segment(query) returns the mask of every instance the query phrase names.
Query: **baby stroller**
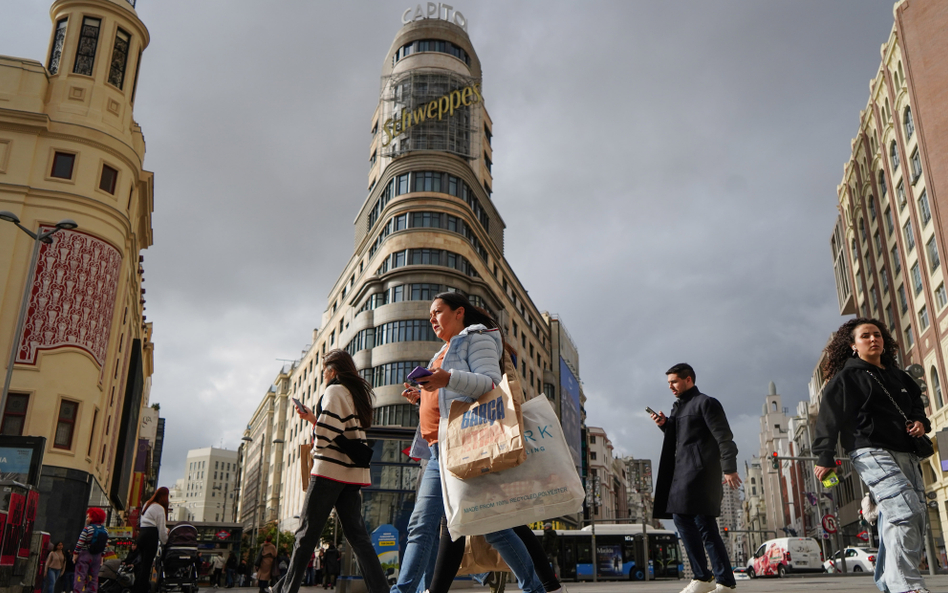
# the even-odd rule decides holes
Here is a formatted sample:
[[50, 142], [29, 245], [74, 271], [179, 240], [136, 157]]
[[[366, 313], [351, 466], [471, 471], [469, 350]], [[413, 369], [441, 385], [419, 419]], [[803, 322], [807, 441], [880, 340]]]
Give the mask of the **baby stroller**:
[[197, 529], [189, 524], [179, 524], [170, 530], [167, 542], [159, 547], [155, 560], [154, 570], [157, 576], [157, 582], [154, 590], [160, 593], [166, 593], [179, 591], [183, 593], [196, 593], [200, 562], [197, 544]]
[[134, 566], [123, 564], [119, 559], [113, 559], [103, 563], [100, 570], [98, 578], [98, 589], [99, 593], [123, 593], [130, 590], [135, 581]]

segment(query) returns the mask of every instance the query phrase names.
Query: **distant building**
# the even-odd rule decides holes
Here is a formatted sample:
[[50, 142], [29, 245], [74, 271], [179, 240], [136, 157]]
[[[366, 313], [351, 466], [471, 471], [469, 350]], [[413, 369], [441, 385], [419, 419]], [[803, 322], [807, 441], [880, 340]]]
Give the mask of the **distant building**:
[[629, 517], [637, 523], [645, 522], [658, 528], [662, 526], [660, 520], [653, 519], [653, 509], [654, 505], [653, 492], [652, 461], [647, 459], [638, 459], [628, 456], [621, 459], [625, 466], [628, 477], [628, 490], [627, 494]]
[[[233, 514], [237, 473], [237, 451], [208, 447], [189, 451], [187, 456], [186, 473], [182, 484], [180, 480], [175, 484], [178, 495], [175, 506], [175, 519], [200, 522], [229, 522]], [[181, 515], [186, 512], [186, 516]]]

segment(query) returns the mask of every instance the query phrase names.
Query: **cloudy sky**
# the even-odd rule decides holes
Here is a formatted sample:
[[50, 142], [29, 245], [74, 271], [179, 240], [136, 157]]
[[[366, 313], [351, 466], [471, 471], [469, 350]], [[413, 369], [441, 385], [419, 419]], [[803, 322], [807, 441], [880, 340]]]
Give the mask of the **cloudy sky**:
[[[517, 2], [455, 0], [483, 65], [483, 93], [494, 124], [494, 201], [506, 223], [506, 256], [539, 308], [560, 314], [580, 350], [588, 423], [606, 428], [618, 452], [657, 460], [661, 440], [643, 410], [645, 405], [668, 412], [673, 401], [663, 373], [673, 362], [688, 361], [697, 369], [699, 388], [723, 401], [744, 461], [757, 452], [761, 406], [772, 380], [791, 411], [807, 394], [807, 383], [825, 340], [840, 323], [828, 240], [836, 217], [836, 188], [892, 23], [892, 0]], [[328, 293], [353, 249], [353, 220], [366, 195], [371, 116], [377, 103], [383, 61], [410, 2], [318, 2], [314, 0], [138, 0], [138, 12], [152, 35], [142, 63], [135, 114], [147, 141], [146, 168], [155, 172], [154, 246], [145, 252], [148, 321], [154, 321], [155, 371], [152, 395], [167, 420], [161, 484], [181, 478], [187, 449], [214, 445], [237, 449], [242, 430], [283, 362], [299, 357], [321, 319]], [[51, 27], [48, 0], [0, 0], [0, 53], [44, 61]]]

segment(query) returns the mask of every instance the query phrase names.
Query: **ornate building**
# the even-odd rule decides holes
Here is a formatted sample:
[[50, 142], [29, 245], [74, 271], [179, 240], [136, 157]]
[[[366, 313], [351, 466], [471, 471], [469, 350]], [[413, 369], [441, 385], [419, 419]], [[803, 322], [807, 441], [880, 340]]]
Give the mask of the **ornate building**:
[[136, 13], [133, 0], [57, 0], [52, 4], [49, 52], [43, 61], [0, 56], [0, 210], [32, 232], [51, 229], [62, 219], [73, 219], [79, 228], [59, 231], [40, 251], [34, 270], [29, 269], [34, 241], [11, 224], [0, 221], [0, 340], [5, 363], [14, 335], [27, 278], [35, 271], [22, 338], [16, 340], [11, 388], [5, 402], [0, 433], [46, 438], [37, 527], [70, 544], [82, 527], [87, 504], [106, 507], [118, 523], [139, 504], [129, 498], [142, 408], [147, 402], [152, 366], [151, 324], [145, 323], [141, 251], [152, 244], [153, 174], [143, 169], [145, 142], [133, 112], [141, 56], [150, 35]]

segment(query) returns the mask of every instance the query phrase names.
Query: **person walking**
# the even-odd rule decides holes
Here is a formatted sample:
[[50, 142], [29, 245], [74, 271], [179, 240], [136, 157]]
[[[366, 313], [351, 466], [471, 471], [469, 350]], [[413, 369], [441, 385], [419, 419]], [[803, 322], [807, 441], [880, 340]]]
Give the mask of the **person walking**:
[[817, 479], [823, 479], [836, 470], [835, 457], [838, 440], [861, 479], [867, 485], [879, 512], [877, 521], [880, 537], [874, 576], [877, 587], [885, 593], [928, 593], [919, 569], [923, 555], [927, 510], [915, 440], [931, 430], [919, 387], [911, 377], [897, 367], [898, 345], [881, 321], [868, 318], [857, 318], [842, 324], [826, 347], [822, 372], [827, 380], [817, 420], [812, 450], [818, 457], [814, 470]]
[[721, 593], [735, 588], [736, 583], [726, 549], [717, 526], [723, 496], [722, 479], [731, 489], [738, 489], [741, 483], [736, 464], [737, 449], [723, 408], [717, 400], [699, 391], [695, 384], [696, 376], [693, 368], [686, 363], [679, 363], [666, 371], [667, 382], [676, 400], [668, 417], [662, 412], [651, 413], [651, 418], [664, 433], [663, 445], [656, 484], [653, 517], [663, 519], [673, 519], [690, 562], [694, 577], [681, 593]]
[[[312, 423], [313, 446], [312, 453], [314, 461], [291, 557], [286, 574], [272, 588], [273, 593], [297, 593], [331, 511], [335, 509], [344, 535], [357, 559], [369, 593], [385, 593], [388, 589], [386, 578], [362, 518], [362, 487], [371, 485], [370, 462], [372, 450], [367, 444], [365, 430], [371, 427], [374, 395], [370, 385], [360, 374], [352, 358], [346, 351], [335, 349], [325, 354], [322, 365], [325, 390], [317, 402], [315, 412], [296, 403], [298, 416]], [[338, 553], [332, 545], [329, 550], [336, 555], [330, 583], [333, 587], [339, 571]]]
[[227, 588], [231, 588], [235, 586], [236, 571], [238, 566], [237, 556], [233, 551], [229, 551], [225, 567], [226, 572], [225, 587]]
[[324, 568], [323, 585], [324, 589], [334, 588], [337, 579], [340, 571], [340, 556], [338, 550], [334, 544], [330, 543], [323, 555]]
[[[407, 542], [396, 584], [392, 586], [391, 593], [413, 593], [427, 588], [432, 593], [445, 593], [451, 585], [462, 561], [465, 538], [439, 537], [444, 511], [439, 460], [438, 433], [441, 418], [447, 418], [453, 401], [473, 402], [502, 381], [501, 360], [504, 352], [502, 335], [497, 323], [487, 312], [474, 306], [462, 293], [446, 292], [437, 295], [431, 304], [429, 320], [435, 335], [445, 343], [429, 364], [430, 375], [418, 379], [419, 389], [407, 384], [402, 394], [411, 404], [419, 403], [419, 423], [409, 456], [428, 460], [421, 479], [414, 508], [409, 521]], [[544, 593], [545, 589], [535, 571], [535, 563], [521, 538], [511, 528], [484, 535], [487, 542], [496, 549], [515, 575], [524, 593]], [[432, 551], [438, 545], [438, 551], [435, 567], [431, 567]], [[538, 555], [542, 557], [542, 548], [538, 547]]]
[[271, 578], [274, 577], [278, 567], [275, 565], [277, 556], [277, 550], [275, 546], [272, 542], [272, 536], [267, 535], [265, 541], [258, 554], [255, 565], [257, 575], [258, 587], [260, 593], [268, 593]]
[[64, 549], [65, 562], [62, 575], [61, 576], [56, 583], [54, 593], [62, 593], [72, 591], [74, 581], [75, 565], [72, 552]]
[[101, 564], [101, 559], [108, 542], [108, 533], [103, 524], [106, 519], [105, 511], [97, 506], [87, 509], [86, 527], [82, 530], [73, 553], [73, 559], [75, 566], [73, 589], [74, 593], [97, 593], [98, 587], [98, 575]]
[[542, 541], [543, 550], [547, 557], [548, 561], [556, 575], [559, 576], [560, 569], [558, 563], [558, 555], [559, 549], [557, 532], [554, 530], [551, 522], [546, 522], [544, 525]]
[[49, 553], [46, 559], [44, 570], [44, 578], [43, 593], [54, 593], [55, 586], [57, 581], [60, 577], [65, 564], [65, 555], [63, 551], [63, 542], [57, 542]]
[[166, 520], [169, 504], [169, 490], [165, 487], [159, 487], [143, 506], [138, 537], [136, 541], [139, 558], [135, 572], [135, 578], [132, 588], [133, 593], [149, 593], [153, 563], [160, 543], [165, 544], [168, 539], [168, 529], [166, 525]]
[[222, 555], [217, 554], [212, 557], [211, 562], [212, 571], [211, 584], [212, 588], [219, 588], [221, 584], [221, 579], [225, 565]]

